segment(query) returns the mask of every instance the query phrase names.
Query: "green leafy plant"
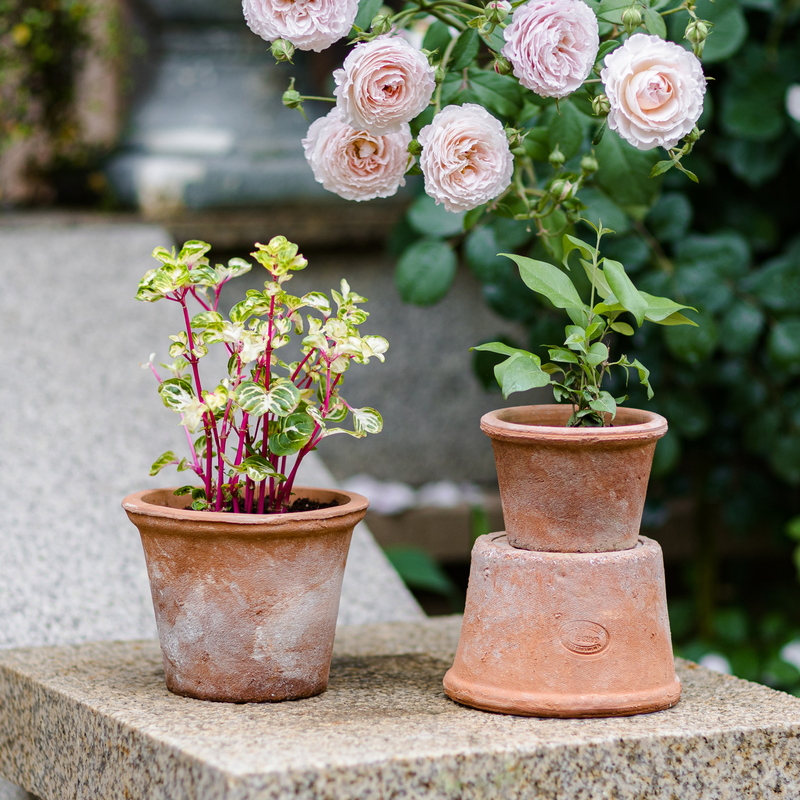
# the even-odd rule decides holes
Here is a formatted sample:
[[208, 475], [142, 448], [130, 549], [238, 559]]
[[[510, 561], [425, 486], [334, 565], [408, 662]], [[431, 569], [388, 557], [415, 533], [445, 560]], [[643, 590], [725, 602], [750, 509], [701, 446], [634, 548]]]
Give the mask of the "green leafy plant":
[[[176, 494], [191, 494], [193, 509], [253, 513], [273, 513], [289, 510], [294, 481], [301, 461], [325, 437], [342, 433], [359, 438], [382, 430], [382, 418], [374, 408], [353, 408], [340, 394], [342, 379], [352, 363], [367, 364], [373, 357], [383, 362], [388, 343], [383, 337], [358, 333], [369, 314], [359, 307], [367, 299], [353, 292], [345, 280], [331, 293], [337, 309], [324, 293], [315, 291], [296, 298], [283, 288], [295, 272], [308, 265], [294, 244], [279, 236], [264, 245], [258, 243], [252, 257], [269, 273], [263, 291], [253, 289], [231, 309], [228, 320], [219, 311], [220, 293], [225, 283], [251, 270], [251, 263], [237, 258], [213, 267], [206, 256], [211, 246], [201, 241], [187, 241], [178, 253], [159, 247], [152, 254], [162, 265], [147, 272], [139, 284], [137, 299], [150, 302], [166, 299], [179, 305], [185, 328], [171, 337], [170, 364], [161, 364], [172, 376], [163, 380], [150, 359], [149, 365], [159, 382], [159, 393], [165, 406], [180, 415], [190, 447], [190, 457], [179, 459], [172, 450], [164, 453], [153, 464], [151, 476], [170, 464], [195, 473], [204, 485], [182, 487]], [[214, 386], [201, 379], [200, 364], [214, 344], [226, 350], [228, 374]], [[278, 356], [294, 335], [302, 337], [300, 358], [287, 363]], [[340, 427], [350, 416], [353, 428]], [[313, 311], [303, 320], [302, 308]]]
[[538, 355], [500, 342], [487, 343], [472, 349], [508, 356], [494, 367], [495, 376], [506, 399], [511, 393], [552, 385], [556, 401], [574, 406], [567, 426], [604, 426], [616, 416], [617, 406], [626, 400], [627, 396], [615, 397], [602, 386], [609, 369], [617, 367], [625, 371], [626, 381], [631, 370], [635, 371], [649, 398], [653, 396], [649, 370], [637, 359], [630, 361], [624, 354], [612, 361], [609, 344], [615, 336], [632, 336], [636, 330], [622, 318], [627, 314], [639, 327], [646, 321], [668, 326], [697, 325], [681, 313], [689, 306], [638, 291], [620, 262], [600, 255], [601, 237], [614, 231], [588, 223], [596, 233], [596, 244], [592, 245], [566, 233], [563, 242], [563, 265], [568, 271], [571, 252], [578, 251], [580, 264], [590, 284], [589, 304], [583, 301], [577, 288], [566, 272], [547, 262], [516, 255], [506, 255], [517, 264], [523, 283], [558, 309], [564, 309], [573, 323], [565, 328], [566, 337], [563, 345], [547, 345], [549, 362], [543, 363]]

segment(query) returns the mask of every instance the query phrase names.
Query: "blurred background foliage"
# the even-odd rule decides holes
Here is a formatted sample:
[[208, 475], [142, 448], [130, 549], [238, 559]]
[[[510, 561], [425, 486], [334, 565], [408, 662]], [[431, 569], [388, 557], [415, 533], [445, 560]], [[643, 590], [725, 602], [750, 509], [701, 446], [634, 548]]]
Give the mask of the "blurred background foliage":
[[[608, 130], [595, 148], [601, 168], [578, 197], [586, 207], [582, 215], [616, 230], [605, 244], [604, 254], [622, 262], [642, 290], [696, 306], [699, 328], [646, 326], [624, 344], [628, 355], [650, 366], [656, 395], [650, 403], [639, 386], [609, 388], [613, 394], [630, 394], [629, 405], [651, 409], [669, 418], [670, 430], [657, 449], [645, 521], [666, 520], [675, 501], [690, 502], [697, 555], [690, 565], [670, 578], [671, 587], [686, 594], [673, 603], [673, 631], [679, 652], [695, 659], [712, 650], [725, 656], [737, 675], [800, 691], [800, 671], [778, 656], [783, 646], [800, 635], [797, 589], [792, 576], [791, 537], [800, 541], [800, 209], [800, 124], [786, 107], [790, 89], [800, 83], [800, 2], [793, 0], [699, 0], [696, 14], [715, 23], [702, 59], [710, 83], [700, 127], [705, 133], [683, 164], [699, 177], [699, 185], [674, 169], [661, 179], [648, 178], [658, 153], [636, 151]], [[488, 215], [464, 235], [464, 215], [447, 214], [421, 194], [395, 233], [392, 244], [398, 259], [395, 283], [408, 303], [434, 304], [448, 293], [459, 256], [482, 285], [483, 299], [497, 314], [523, 324], [528, 340], [507, 343], [533, 349], [562, 340], [562, 318], [524, 286], [513, 263], [496, 253], [517, 252], [560, 263], [560, 245], [556, 236], [546, 244], [520, 221]], [[567, 160], [565, 169], [580, 172], [580, 158], [590, 152], [596, 121], [579, 98], [531, 111], [535, 127], [524, 144], [543, 182], [553, 173], [547, 159], [557, 144]], [[728, 565], [719, 556], [719, 543], [739, 536], [769, 540], [787, 568], [777, 575], [746, 564]], [[478, 353], [472, 364], [487, 389], [495, 388], [492, 354]], [[487, 94], [477, 99], [502, 118], [515, 97]], [[689, 17], [684, 11], [667, 16], [670, 38], [680, 43]], [[559, 211], [546, 223], [553, 232], [567, 224], [566, 216]], [[574, 233], [589, 240], [592, 232], [579, 222]]]
[[79, 53], [88, 43], [86, 24], [89, 8], [79, 0], [43, 0], [34, 4], [23, 0], [0, 0], [0, 127], [4, 141], [31, 135], [37, 126], [44, 125], [60, 140], [67, 142], [75, 139], [75, 126], [71, 114]]

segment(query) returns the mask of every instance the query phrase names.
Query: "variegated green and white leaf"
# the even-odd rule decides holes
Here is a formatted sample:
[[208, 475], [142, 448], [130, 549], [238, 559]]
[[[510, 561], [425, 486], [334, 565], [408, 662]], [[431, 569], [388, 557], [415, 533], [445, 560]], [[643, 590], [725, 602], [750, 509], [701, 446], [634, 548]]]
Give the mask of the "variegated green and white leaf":
[[389, 342], [383, 337], [375, 335], [367, 335], [361, 340], [362, 346], [362, 355], [363, 363], [367, 363], [370, 357], [377, 357], [382, 363], [385, 359], [383, 354], [389, 349]]
[[191, 386], [186, 380], [174, 378], [163, 381], [159, 386], [159, 392], [165, 406], [175, 411], [180, 412], [194, 399], [194, 394]]
[[377, 434], [382, 430], [383, 424], [381, 415], [374, 409], [367, 407], [358, 409], [358, 408], [351, 409], [354, 421], [355, 432], [362, 432], [370, 434]]
[[304, 295], [301, 299], [303, 305], [314, 308], [322, 313], [326, 317], [331, 315], [332, 310], [329, 298], [323, 292], [311, 292]]
[[241, 258], [234, 258], [229, 260], [227, 266], [217, 265], [216, 271], [223, 280], [228, 280], [247, 273], [252, 269], [252, 264]]
[[284, 379], [275, 380], [269, 392], [252, 381], [243, 381], [236, 391], [236, 399], [239, 404], [248, 414], [258, 417], [270, 413], [279, 417], [286, 416], [296, 408], [300, 401], [300, 392], [294, 384]]
[[198, 313], [191, 320], [191, 328], [206, 329], [210, 328], [214, 330], [222, 330], [224, 321], [222, 315], [218, 312], [209, 310]]
[[149, 474], [153, 476], [157, 475], [161, 470], [167, 466], [178, 463], [175, 453], [172, 451], [165, 451], [152, 465]]
[[244, 472], [254, 482], [259, 483], [269, 478], [274, 478], [281, 481], [285, 480], [286, 476], [278, 472], [268, 459], [257, 455], [248, 457], [242, 461], [238, 468], [233, 468], [238, 472]]
[[191, 283], [196, 286], [204, 286], [215, 287], [222, 281], [216, 269], [205, 263], [194, 266], [190, 273]]

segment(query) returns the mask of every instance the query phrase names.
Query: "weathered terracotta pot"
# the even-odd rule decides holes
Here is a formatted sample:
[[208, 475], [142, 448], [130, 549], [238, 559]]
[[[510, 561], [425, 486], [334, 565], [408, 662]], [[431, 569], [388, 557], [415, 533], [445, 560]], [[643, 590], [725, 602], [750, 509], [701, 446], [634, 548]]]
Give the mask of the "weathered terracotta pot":
[[661, 549], [655, 541], [640, 536], [636, 548], [599, 554], [530, 552], [512, 547], [503, 532], [480, 537], [474, 546], [464, 620], [454, 664], [443, 679], [446, 693], [454, 700], [473, 707], [510, 714], [552, 717], [583, 717], [628, 715], [667, 709], [679, 701], [681, 687], [675, 673], [668, 620]]
[[512, 545], [528, 550], [555, 552], [605, 552], [629, 549], [636, 546], [650, 471], [657, 440], [667, 432], [667, 422], [663, 417], [648, 411], [620, 407], [612, 427], [602, 428], [565, 428], [572, 409], [565, 405], [541, 405], [506, 408], [483, 415], [480, 427], [492, 440], [500, 489], [506, 532]]
[[139, 529], [146, 558], [167, 683], [171, 692], [200, 699], [237, 702], [277, 701], [317, 695], [327, 687], [343, 575], [353, 527], [364, 517], [369, 502], [363, 496], [348, 492], [297, 487], [295, 495], [323, 502], [337, 501], [340, 505], [316, 511], [270, 515], [248, 515], [186, 510], [187, 498], [173, 496], [174, 489], [148, 490], [128, 496], [122, 503], [130, 519]]

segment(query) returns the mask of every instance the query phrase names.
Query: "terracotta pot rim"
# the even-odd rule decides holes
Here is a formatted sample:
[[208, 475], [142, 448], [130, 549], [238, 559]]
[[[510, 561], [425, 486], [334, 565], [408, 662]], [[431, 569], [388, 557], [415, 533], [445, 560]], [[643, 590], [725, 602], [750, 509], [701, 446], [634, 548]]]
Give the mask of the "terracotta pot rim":
[[473, 546], [473, 553], [480, 549], [488, 549], [491, 557], [497, 559], [526, 557], [532, 561], [555, 562], [562, 561], [568, 563], [576, 559], [590, 561], [598, 557], [612, 553], [618, 558], [635, 562], [648, 557], [653, 548], [661, 549], [657, 541], [640, 534], [633, 546], [614, 550], [602, 550], [560, 551], [528, 549], [516, 546], [508, 539], [506, 531], [500, 531], [478, 537]]
[[617, 444], [634, 443], [661, 438], [668, 430], [667, 420], [659, 414], [646, 410], [624, 407], [618, 409], [617, 419], [622, 422], [611, 427], [599, 428], [569, 428], [562, 426], [508, 421], [507, 417], [534, 417], [542, 415], [563, 417], [565, 424], [571, 413], [571, 406], [558, 404], [545, 404], [509, 407], [488, 412], [481, 419], [480, 426], [483, 432], [494, 439], [517, 442], [554, 442], [582, 444], [612, 443]]
[[327, 527], [326, 523], [341, 527], [342, 518], [355, 515], [361, 520], [369, 505], [368, 499], [362, 495], [340, 489], [296, 486], [293, 492], [300, 496], [320, 495], [341, 500], [339, 505], [323, 509], [275, 514], [253, 514], [201, 511], [169, 506], [151, 502], [155, 495], [170, 496], [178, 487], [147, 489], [129, 495], [123, 499], [122, 506], [130, 516], [148, 517], [169, 523], [179, 522], [192, 523], [192, 527], [205, 533], [216, 532], [229, 534], [231, 527], [246, 530], [279, 534], [297, 530], [301, 533], [309, 533]]

